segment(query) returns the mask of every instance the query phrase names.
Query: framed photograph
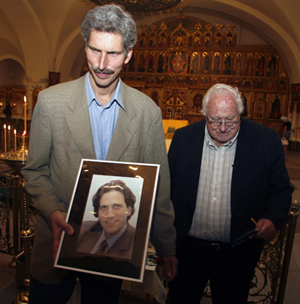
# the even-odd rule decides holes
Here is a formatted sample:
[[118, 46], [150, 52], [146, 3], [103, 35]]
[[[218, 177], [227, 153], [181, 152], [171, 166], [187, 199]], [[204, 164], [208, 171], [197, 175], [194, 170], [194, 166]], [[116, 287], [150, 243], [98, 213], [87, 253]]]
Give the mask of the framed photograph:
[[84, 272], [93, 274], [139, 282], [143, 281], [151, 226], [160, 166], [153, 164], [102, 161], [83, 159], [79, 169], [70, 204], [67, 216], [67, 222], [74, 228], [75, 232], [72, 236], [63, 233], [54, 266], [60, 268]]

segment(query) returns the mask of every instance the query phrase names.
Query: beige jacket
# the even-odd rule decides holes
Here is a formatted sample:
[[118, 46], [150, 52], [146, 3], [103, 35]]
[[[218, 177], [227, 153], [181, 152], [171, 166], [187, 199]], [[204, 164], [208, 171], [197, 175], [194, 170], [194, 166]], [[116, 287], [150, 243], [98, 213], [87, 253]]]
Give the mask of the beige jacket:
[[[40, 213], [34, 240], [34, 245], [31, 262], [31, 274], [41, 282], [52, 284], [59, 282], [65, 274], [64, 270], [54, 268], [52, 256], [52, 237], [49, 222], [50, 214], [56, 210], [67, 211], [80, 163], [82, 158], [95, 159], [95, 155], [85, 87], [85, 75], [80, 79], [50, 87], [40, 92], [33, 116], [30, 133], [29, 155], [22, 173], [26, 180], [25, 187], [32, 198], [34, 204]], [[114, 133], [106, 160], [160, 164], [160, 176], [157, 197], [152, 225], [152, 239], [159, 256], [166, 256], [175, 255], [175, 242], [176, 234], [173, 226], [174, 216], [174, 211], [170, 200], [169, 175], [164, 135], [160, 110], [152, 100], [144, 94], [122, 83], [121, 87], [123, 104], [126, 110], [120, 109]]]

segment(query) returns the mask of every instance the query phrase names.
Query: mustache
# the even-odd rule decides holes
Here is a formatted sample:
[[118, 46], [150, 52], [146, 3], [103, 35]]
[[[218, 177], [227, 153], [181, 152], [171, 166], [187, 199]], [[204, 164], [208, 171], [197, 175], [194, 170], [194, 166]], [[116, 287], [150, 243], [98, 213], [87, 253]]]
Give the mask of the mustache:
[[93, 67], [93, 66], [91, 67], [92, 69], [95, 73], [109, 74], [113, 74], [114, 72], [114, 70], [108, 69], [101, 69], [97, 67]]

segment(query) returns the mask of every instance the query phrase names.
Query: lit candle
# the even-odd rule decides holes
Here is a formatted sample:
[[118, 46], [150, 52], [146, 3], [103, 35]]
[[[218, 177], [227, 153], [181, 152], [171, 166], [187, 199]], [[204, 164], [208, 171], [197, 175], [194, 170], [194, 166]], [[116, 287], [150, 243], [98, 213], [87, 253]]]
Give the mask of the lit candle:
[[27, 99], [25, 95], [24, 97], [24, 129], [26, 133], [27, 131]]
[[23, 155], [25, 155], [25, 141], [26, 131], [24, 131], [22, 135], [23, 139]]
[[5, 152], [7, 152], [7, 145], [6, 130], [6, 124], [3, 125], [4, 131], [4, 136], [5, 148]]
[[17, 133], [15, 128], [14, 130], [14, 144], [15, 156], [17, 153]]
[[8, 151], [10, 154], [10, 144], [11, 136], [10, 138], [11, 134], [10, 136], [11, 127], [12, 126], [8, 125]]

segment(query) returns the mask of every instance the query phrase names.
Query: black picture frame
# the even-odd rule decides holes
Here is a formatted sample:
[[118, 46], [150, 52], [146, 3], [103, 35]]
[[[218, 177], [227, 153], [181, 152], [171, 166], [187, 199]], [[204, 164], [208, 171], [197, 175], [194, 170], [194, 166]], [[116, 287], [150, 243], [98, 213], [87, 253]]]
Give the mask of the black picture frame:
[[[75, 229], [75, 234], [71, 236], [63, 232], [57, 256], [54, 265], [55, 267], [94, 274], [108, 277], [128, 280], [142, 283], [144, 274], [151, 226], [156, 194], [160, 165], [154, 164], [136, 163], [92, 160], [84, 158], [81, 162], [67, 215], [67, 222]], [[131, 224], [135, 229], [134, 243], [131, 258], [114, 257], [78, 251], [78, 246], [84, 225], [89, 219], [90, 207], [95, 189], [112, 180], [122, 180], [130, 188], [136, 197], [135, 214], [135, 218]], [[95, 217], [95, 224], [99, 220]]]

